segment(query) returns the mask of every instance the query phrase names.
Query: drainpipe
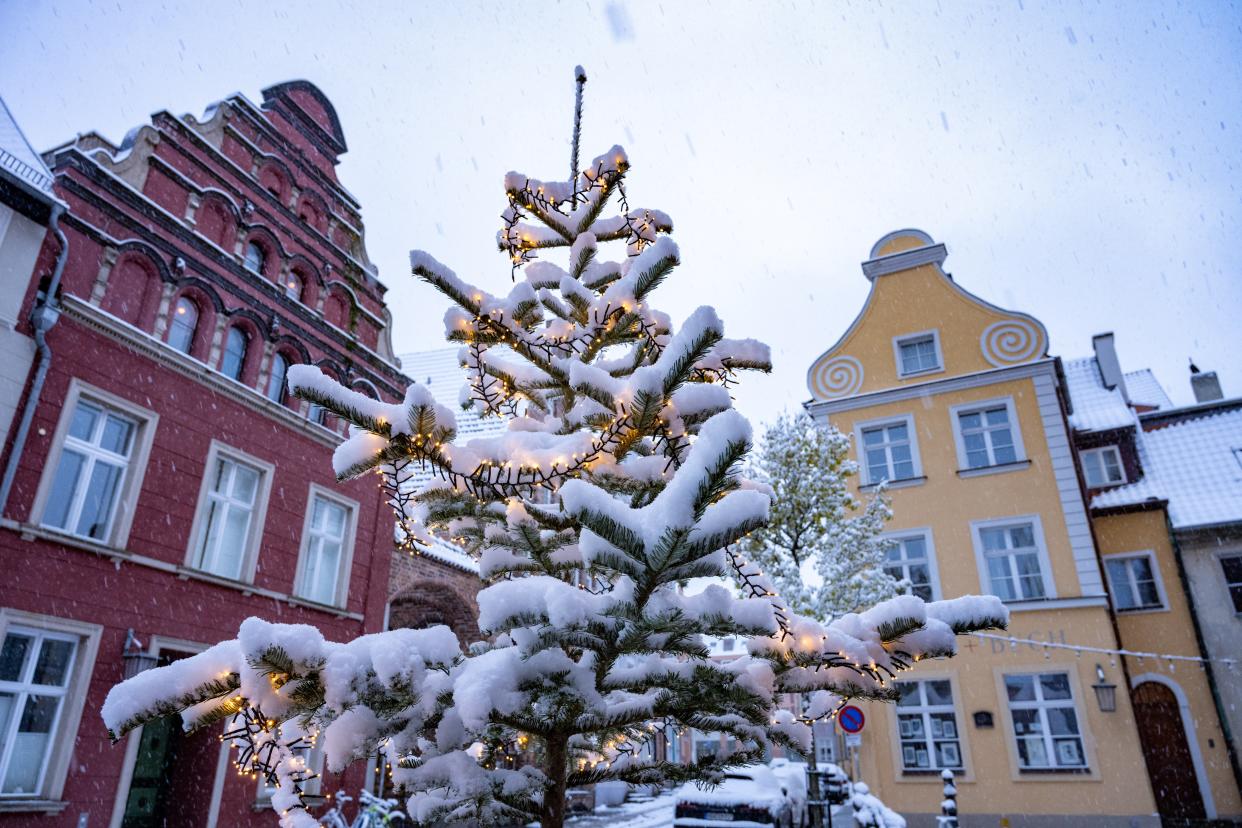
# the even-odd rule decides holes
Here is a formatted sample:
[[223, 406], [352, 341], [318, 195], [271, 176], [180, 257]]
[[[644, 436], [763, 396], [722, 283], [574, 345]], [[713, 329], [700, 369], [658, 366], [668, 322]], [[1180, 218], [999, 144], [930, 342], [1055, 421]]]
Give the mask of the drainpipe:
[[49, 225], [60, 244], [60, 249], [49, 285], [31, 312], [31, 319], [37, 351], [37, 364], [29, 393], [26, 399], [21, 418], [0, 484], [0, 518], [7, 511], [8, 499], [34, 415], [51, 362], [52, 353], [45, 337], [58, 320], [60, 312], [56, 299], [56, 295], [67, 260], [69, 246], [67, 238], [59, 225], [59, 219], [65, 208], [59, 205], [53, 205]]

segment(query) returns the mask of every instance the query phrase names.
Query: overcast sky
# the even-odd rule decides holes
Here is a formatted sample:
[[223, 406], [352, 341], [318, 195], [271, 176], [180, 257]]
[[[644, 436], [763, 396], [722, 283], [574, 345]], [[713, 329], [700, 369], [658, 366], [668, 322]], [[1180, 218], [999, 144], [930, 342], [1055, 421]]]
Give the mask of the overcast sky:
[[717, 306], [732, 337], [756, 336], [774, 346], [775, 373], [746, 381], [738, 395], [743, 412], [760, 421], [807, 398], [805, 370], [843, 332], [863, 304], [868, 285], [858, 266], [876, 239], [895, 228], [917, 226], [949, 246], [946, 268], [962, 286], [995, 303], [1033, 314], [1047, 326], [1054, 355], [1087, 356], [1092, 333], [1113, 330], [1125, 369], [1151, 366], [1177, 403], [1191, 402], [1186, 359], [1220, 373], [1227, 396], [1242, 395], [1242, 12], [1236, 4], [1074, 3], [770, 3], [688, 2], [296, 4], [0, 1], [0, 92], [39, 150], [94, 128], [116, 142], [155, 111], [195, 112], [236, 90], [259, 102], [262, 87], [297, 77], [317, 83], [338, 109], [350, 150], [338, 168], [343, 184], [362, 201], [369, 253], [389, 291], [399, 352], [441, 346], [444, 300], [408, 275], [407, 250], [421, 247], [493, 293], [509, 289], [508, 261], [493, 247], [508, 169], [551, 180], [566, 176], [575, 63], [589, 70], [583, 153], [588, 158], [620, 142], [631, 157], [630, 203], [671, 213], [684, 262], [654, 302], [679, 320], [701, 303]]

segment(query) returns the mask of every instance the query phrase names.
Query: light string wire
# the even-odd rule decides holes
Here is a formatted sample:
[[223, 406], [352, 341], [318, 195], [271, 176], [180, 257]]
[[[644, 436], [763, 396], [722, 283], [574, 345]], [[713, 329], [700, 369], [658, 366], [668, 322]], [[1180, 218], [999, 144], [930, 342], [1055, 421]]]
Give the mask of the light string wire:
[[984, 639], [1007, 642], [1013, 647], [1019, 644], [1025, 644], [1033, 647], [1052, 648], [1108, 655], [1169, 662], [1180, 661], [1197, 663], [1204, 667], [1207, 663], [1218, 663], [1228, 666], [1231, 671], [1237, 667], [1239, 660], [1228, 658], [1205, 658], [1193, 656], [1104, 648], [1058, 642], [1045, 641], [979, 632], [972, 632], [972, 636]]

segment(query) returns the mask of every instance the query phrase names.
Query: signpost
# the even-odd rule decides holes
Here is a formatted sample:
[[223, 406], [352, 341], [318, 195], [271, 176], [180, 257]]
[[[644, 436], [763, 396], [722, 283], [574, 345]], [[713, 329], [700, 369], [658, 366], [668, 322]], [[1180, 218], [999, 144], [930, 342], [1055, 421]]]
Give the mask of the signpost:
[[865, 715], [861, 709], [853, 705], [845, 705], [837, 714], [837, 724], [846, 734], [846, 746], [850, 759], [852, 782], [856, 782], [858, 778], [858, 750], [861, 745], [861, 733], [865, 724]]

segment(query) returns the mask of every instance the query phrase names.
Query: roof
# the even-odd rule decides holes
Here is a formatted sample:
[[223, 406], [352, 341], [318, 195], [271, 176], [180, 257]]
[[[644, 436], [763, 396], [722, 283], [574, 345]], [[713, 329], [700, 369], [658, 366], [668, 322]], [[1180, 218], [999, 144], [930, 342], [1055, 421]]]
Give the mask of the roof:
[[1091, 501], [1093, 509], [1135, 505], [1151, 500], [1167, 500], [1169, 516], [1175, 529], [1189, 529], [1229, 523], [1242, 523], [1242, 407], [1235, 408], [1184, 420], [1149, 431], [1138, 431], [1138, 450], [1145, 476], [1137, 482], [1100, 493]]
[[2, 98], [0, 98], [0, 173], [5, 175], [43, 194], [52, 199], [53, 175], [37, 152], [33, 149]]
[[1069, 418], [1071, 426], [1078, 432], [1100, 431], [1137, 425], [1137, 418], [1122, 394], [1120, 388], [1106, 389], [1103, 383], [1102, 375], [1095, 357], [1065, 360], [1064, 364], [1067, 387], [1072, 405], [1072, 413]]
[[1128, 395], [1132, 404], [1149, 407], [1155, 409], [1167, 409], [1173, 407], [1173, 403], [1150, 369], [1143, 369], [1123, 374]]
[[418, 546], [418, 554], [477, 575], [480, 571], [478, 563], [457, 545], [438, 536], [433, 536], [431, 546]]

